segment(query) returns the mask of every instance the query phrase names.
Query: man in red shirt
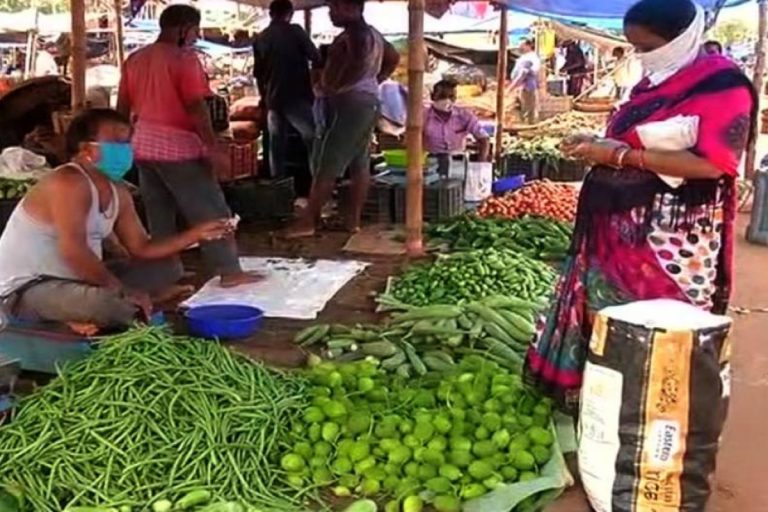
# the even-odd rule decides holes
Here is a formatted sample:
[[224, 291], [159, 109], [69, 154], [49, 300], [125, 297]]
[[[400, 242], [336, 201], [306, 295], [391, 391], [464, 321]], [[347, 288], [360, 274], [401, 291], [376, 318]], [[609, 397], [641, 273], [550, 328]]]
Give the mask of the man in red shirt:
[[[156, 42], [132, 54], [124, 63], [118, 97], [118, 110], [126, 116], [132, 115], [135, 122], [133, 142], [136, 163], [139, 169], [141, 194], [144, 201], [152, 237], [158, 240], [173, 236], [177, 233], [177, 211], [189, 226], [232, 215], [212, 171], [212, 165], [224, 164], [216, 146], [216, 139], [209, 116], [206, 100], [211, 94], [206, 75], [192, 47], [199, 36], [201, 15], [198, 9], [185, 5], [171, 5], [164, 10], [160, 18], [161, 32]], [[228, 287], [255, 281], [258, 277], [242, 271], [233, 238], [200, 244], [207, 269], [221, 276], [221, 285]]]

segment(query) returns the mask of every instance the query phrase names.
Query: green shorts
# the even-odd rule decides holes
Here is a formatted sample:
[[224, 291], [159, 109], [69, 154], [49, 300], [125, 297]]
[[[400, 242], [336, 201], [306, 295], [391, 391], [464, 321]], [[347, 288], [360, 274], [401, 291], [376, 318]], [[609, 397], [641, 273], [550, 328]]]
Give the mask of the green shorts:
[[373, 96], [358, 94], [319, 100], [316, 109], [317, 132], [313, 147], [312, 158], [312, 174], [318, 179], [335, 179], [342, 176], [347, 169], [352, 173], [368, 171], [370, 166], [370, 145], [374, 129], [379, 116], [379, 100]]

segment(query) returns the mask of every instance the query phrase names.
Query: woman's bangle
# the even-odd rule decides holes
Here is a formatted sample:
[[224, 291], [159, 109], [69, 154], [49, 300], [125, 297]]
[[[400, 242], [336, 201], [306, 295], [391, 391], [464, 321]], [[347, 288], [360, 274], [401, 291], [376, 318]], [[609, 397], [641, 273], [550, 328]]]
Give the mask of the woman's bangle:
[[616, 167], [621, 169], [624, 165], [624, 161], [627, 155], [631, 150], [630, 148], [621, 148], [617, 150], [615, 155]]

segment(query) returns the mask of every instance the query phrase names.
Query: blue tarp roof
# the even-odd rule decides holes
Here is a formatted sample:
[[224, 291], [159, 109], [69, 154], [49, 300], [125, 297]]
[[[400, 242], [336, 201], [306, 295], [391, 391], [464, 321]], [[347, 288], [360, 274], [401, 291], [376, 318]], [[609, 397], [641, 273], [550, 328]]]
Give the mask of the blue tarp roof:
[[[510, 9], [537, 15], [550, 17], [565, 16], [571, 18], [622, 18], [629, 8], [637, 2], [637, 0], [499, 0], [499, 2], [507, 5]], [[745, 3], [751, 0], [696, 0], [701, 6], [708, 10], [723, 6], [732, 6]], [[590, 23], [593, 28], [597, 27]]]

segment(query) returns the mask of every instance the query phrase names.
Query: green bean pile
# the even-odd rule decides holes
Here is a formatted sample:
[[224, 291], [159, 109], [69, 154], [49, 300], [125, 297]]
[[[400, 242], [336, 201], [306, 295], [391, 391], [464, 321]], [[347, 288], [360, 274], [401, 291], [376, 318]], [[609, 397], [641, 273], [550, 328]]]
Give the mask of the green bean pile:
[[159, 328], [143, 328], [107, 339], [91, 356], [64, 369], [57, 379], [21, 401], [10, 423], [0, 428], [0, 485], [22, 490], [26, 510], [37, 512], [61, 510], [68, 506], [123, 506], [141, 510], [160, 499], [176, 500], [190, 490], [208, 489], [213, 496], [271, 510], [297, 509], [301, 494], [284, 483], [284, 474], [279, 470], [280, 444], [291, 437], [287, 429], [305, 408], [304, 380], [271, 371], [212, 342], [176, 337]]

